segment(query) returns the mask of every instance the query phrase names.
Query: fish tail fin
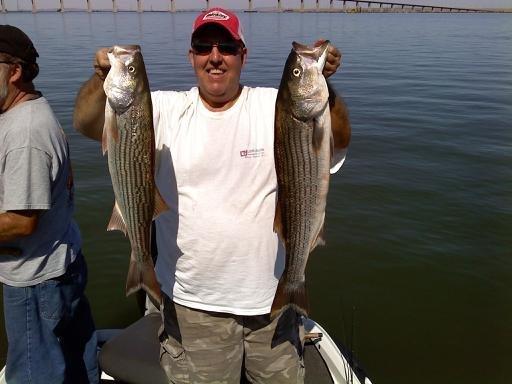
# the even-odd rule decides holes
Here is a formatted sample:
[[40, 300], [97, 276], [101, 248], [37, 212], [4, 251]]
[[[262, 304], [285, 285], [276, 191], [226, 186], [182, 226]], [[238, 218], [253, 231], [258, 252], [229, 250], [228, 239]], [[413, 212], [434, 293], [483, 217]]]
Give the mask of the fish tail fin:
[[305, 281], [297, 283], [291, 284], [287, 282], [282, 278], [279, 282], [274, 300], [271, 309], [271, 319], [276, 318], [280, 313], [284, 312], [287, 308], [291, 307], [298, 313], [307, 317], [309, 310], [309, 308], [306, 290]]
[[160, 286], [157, 280], [155, 271], [152, 263], [140, 263], [133, 259], [133, 256], [130, 261], [126, 284], [126, 297], [136, 292], [142, 288], [148, 295], [153, 304], [158, 308], [160, 308], [162, 298]]

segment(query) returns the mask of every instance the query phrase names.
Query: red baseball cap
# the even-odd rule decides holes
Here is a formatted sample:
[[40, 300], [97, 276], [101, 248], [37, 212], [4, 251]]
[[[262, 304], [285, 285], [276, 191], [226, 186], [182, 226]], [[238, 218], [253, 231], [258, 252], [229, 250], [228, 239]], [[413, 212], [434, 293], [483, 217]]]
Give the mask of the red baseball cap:
[[216, 24], [226, 29], [231, 35], [234, 39], [242, 41], [245, 46], [245, 42], [242, 31], [242, 27], [238, 18], [235, 14], [229, 11], [222, 8], [216, 7], [207, 10], [198, 15], [194, 22], [193, 26], [192, 35], [200, 28], [208, 24]]

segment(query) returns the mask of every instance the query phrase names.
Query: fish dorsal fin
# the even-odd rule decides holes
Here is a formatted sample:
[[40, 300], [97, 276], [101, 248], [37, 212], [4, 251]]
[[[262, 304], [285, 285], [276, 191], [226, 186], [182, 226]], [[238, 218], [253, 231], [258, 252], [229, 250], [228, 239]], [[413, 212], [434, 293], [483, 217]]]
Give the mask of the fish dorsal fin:
[[316, 247], [320, 245], [321, 246], [325, 245], [324, 234], [325, 214], [325, 212], [322, 217], [321, 224], [321, 225], [317, 234], [310, 246], [310, 248], [309, 252], [311, 253]]
[[153, 219], [155, 219], [159, 214], [168, 210], [169, 208], [159, 191], [155, 186], [154, 200], [155, 200], [154, 206], [154, 210]]
[[127, 230], [124, 218], [123, 217], [118, 204], [116, 200], [113, 210], [108, 226], [107, 227], [107, 231], [115, 230], [119, 230], [122, 231], [125, 235], [127, 234]]
[[115, 112], [110, 105], [107, 98], [105, 109], [105, 118], [102, 137], [102, 150], [104, 155], [108, 149], [108, 142], [110, 136], [114, 141], [119, 142], [119, 131], [117, 125], [116, 113]]
[[313, 121], [312, 143], [313, 148], [317, 154], [320, 149], [324, 138], [324, 130], [321, 123], [318, 118], [314, 118]]

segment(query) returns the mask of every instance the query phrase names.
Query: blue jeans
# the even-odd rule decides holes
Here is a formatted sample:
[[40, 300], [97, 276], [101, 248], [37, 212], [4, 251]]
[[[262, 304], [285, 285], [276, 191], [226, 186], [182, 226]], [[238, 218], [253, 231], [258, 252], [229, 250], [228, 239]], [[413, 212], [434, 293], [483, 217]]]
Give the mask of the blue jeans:
[[4, 285], [3, 293], [5, 323], [8, 345], [6, 368], [6, 379], [8, 384], [65, 384], [99, 383], [97, 359], [97, 341], [94, 323], [88, 301], [84, 294], [87, 278], [87, 267], [81, 252], [62, 276], [28, 287], [15, 287]]

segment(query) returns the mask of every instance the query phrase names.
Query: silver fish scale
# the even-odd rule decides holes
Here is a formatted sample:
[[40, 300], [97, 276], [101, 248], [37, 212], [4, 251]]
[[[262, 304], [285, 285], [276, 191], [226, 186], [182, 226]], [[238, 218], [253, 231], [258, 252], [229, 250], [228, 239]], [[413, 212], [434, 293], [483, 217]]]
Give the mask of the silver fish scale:
[[[137, 261], [142, 261], [150, 255], [150, 226], [154, 205], [154, 182], [152, 172], [152, 145], [153, 140], [151, 128], [147, 122], [149, 118], [144, 115], [144, 109], [141, 104], [136, 103], [121, 115], [116, 115], [117, 125], [119, 132], [119, 143], [109, 140], [109, 169], [112, 175], [114, 192], [120, 209], [126, 224], [128, 237], [132, 246], [132, 250]], [[128, 202], [132, 202], [135, 206], [128, 208]]]
[[295, 121], [295, 124], [282, 124], [283, 132], [281, 132], [283, 139], [278, 145], [277, 150], [279, 168], [277, 172], [280, 179], [280, 191], [283, 195], [278, 198], [283, 204], [281, 213], [283, 217], [287, 254], [287, 279], [289, 283], [303, 281], [310, 245], [313, 240], [314, 232], [313, 223], [320, 219], [317, 217], [323, 213], [323, 209], [318, 209], [321, 190], [322, 168], [321, 158], [312, 148], [313, 122], [306, 123]]

